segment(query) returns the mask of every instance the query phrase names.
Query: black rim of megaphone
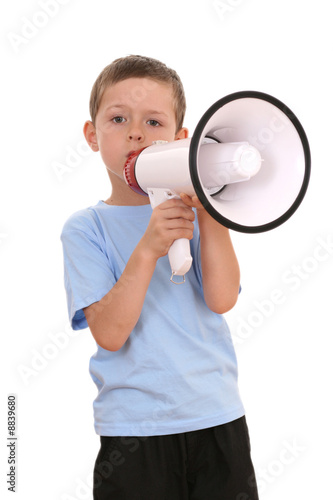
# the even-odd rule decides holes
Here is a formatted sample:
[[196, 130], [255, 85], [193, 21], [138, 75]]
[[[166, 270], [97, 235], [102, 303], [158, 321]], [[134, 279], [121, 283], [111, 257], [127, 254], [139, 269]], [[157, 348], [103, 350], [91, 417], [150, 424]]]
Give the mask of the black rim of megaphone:
[[[227, 228], [240, 232], [247, 233], [258, 233], [268, 231], [279, 226], [291, 217], [293, 213], [297, 210], [305, 195], [309, 182], [310, 176], [311, 160], [310, 149], [307, 137], [301, 124], [293, 112], [282, 102], [276, 98], [268, 94], [257, 91], [240, 91], [226, 96], [219, 100], [207, 110], [198, 123], [194, 132], [190, 145], [189, 155], [190, 173], [193, 186], [200, 201], [209, 214], [216, 220]], [[232, 101], [244, 98], [255, 98], [267, 101], [278, 108], [290, 119], [297, 131], [301, 140], [303, 148], [305, 161], [305, 169], [303, 182], [299, 193], [291, 207], [282, 215], [276, 219], [268, 223], [257, 226], [247, 226], [239, 224], [228, 219], [222, 215], [210, 204], [208, 196], [205, 193], [199, 178], [197, 164], [197, 154], [203, 131], [209, 119], [223, 106]]]

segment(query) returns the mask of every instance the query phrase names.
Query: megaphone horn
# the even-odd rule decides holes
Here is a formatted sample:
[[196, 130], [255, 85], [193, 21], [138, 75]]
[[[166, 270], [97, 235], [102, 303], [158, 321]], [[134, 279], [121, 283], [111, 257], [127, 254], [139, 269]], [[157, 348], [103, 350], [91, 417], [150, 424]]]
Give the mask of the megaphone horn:
[[[231, 94], [219, 100], [208, 109], [197, 124], [192, 138], [165, 143], [161, 141], [129, 156], [124, 168], [124, 176], [128, 185], [135, 191], [148, 196], [153, 208], [164, 201], [183, 192], [192, 196], [196, 194], [207, 212], [220, 223], [230, 229], [246, 233], [258, 233], [270, 230], [282, 224], [296, 211], [303, 199], [309, 183], [311, 158], [309, 144], [303, 128], [293, 112], [283, 103], [270, 95], [255, 91], [244, 91]], [[169, 250], [169, 258], [172, 271], [171, 281], [176, 276], [184, 276], [191, 266], [192, 260], [189, 249], [189, 240], [176, 240]]]

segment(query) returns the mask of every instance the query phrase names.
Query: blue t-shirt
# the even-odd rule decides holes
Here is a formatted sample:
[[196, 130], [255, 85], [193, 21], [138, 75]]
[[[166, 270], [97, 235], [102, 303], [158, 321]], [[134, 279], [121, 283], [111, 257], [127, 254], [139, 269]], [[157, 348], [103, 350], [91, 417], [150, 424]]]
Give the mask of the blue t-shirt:
[[[184, 284], [177, 285], [170, 282], [171, 271], [167, 255], [159, 259], [150, 283], [139, 320], [122, 348], [114, 353], [97, 346], [97, 351], [90, 359], [90, 374], [99, 392], [94, 402], [94, 417], [96, 434], [107, 436], [136, 436], [165, 435], [202, 429], [229, 422], [244, 415], [244, 411], [237, 386], [237, 362], [229, 330], [224, 317], [211, 311], [204, 302], [200, 261], [200, 243], [197, 219], [193, 238], [190, 243], [193, 262]], [[65, 280], [69, 315], [73, 329], [82, 329], [88, 326], [82, 309], [99, 300], [110, 290], [120, 277], [130, 256], [147, 228], [152, 212], [151, 205], [135, 206], [110, 206], [101, 201], [94, 206], [73, 214], [65, 224], [61, 236], [64, 252]]]

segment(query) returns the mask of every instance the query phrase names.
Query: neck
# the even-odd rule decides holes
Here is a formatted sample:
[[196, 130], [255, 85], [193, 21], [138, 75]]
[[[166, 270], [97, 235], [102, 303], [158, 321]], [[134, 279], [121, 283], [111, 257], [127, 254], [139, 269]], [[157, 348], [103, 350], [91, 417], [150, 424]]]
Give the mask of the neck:
[[135, 200], [132, 196], [127, 199], [123, 197], [118, 197], [116, 193], [112, 192], [111, 196], [106, 200], [104, 202], [109, 205], [122, 206], [137, 206], [146, 205], [150, 203], [148, 197], [145, 197], [140, 195], [136, 195], [137, 197]]
[[111, 196], [104, 202], [110, 205], [125, 206], [136, 206], [149, 204], [149, 197], [147, 196], [141, 195], [135, 192], [122, 180], [114, 176], [108, 171], [112, 187]]

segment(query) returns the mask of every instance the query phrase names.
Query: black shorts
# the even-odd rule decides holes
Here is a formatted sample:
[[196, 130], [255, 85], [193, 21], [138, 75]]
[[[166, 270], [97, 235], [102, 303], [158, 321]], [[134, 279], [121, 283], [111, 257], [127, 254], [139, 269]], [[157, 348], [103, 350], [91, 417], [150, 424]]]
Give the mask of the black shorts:
[[258, 500], [258, 496], [255, 475], [250, 455], [250, 442], [245, 416], [232, 422], [212, 428], [172, 435], [145, 437], [101, 437], [101, 447], [96, 460], [94, 471], [94, 500]]

